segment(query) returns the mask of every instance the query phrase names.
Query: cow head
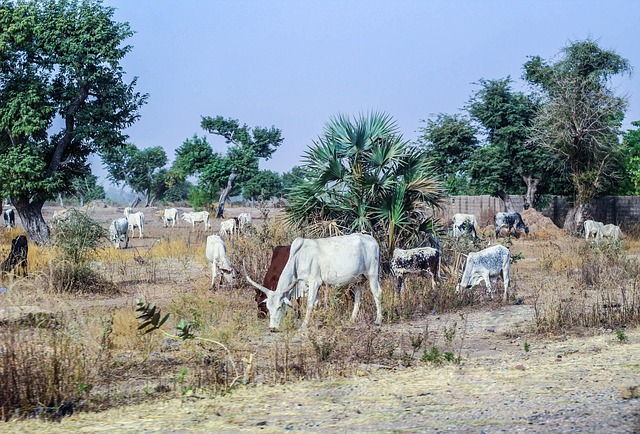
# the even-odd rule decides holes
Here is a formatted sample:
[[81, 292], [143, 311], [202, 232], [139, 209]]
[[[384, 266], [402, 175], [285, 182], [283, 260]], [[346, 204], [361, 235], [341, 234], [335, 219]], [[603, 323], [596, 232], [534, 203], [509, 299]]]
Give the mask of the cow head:
[[259, 284], [251, 279], [246, 271], [245, 265], [243, 261], [243, 268], [245, 277], [250, 284], [265, 294], [267, 298], [265, 301], [269, 313], [270, 323], [270, 328], [272, 331], [278, 329], [286, 313], [287, 307], [293, 307], [290, 298], [291, 290], [297, 285], [297, 280], [295, 280], [283, 291], [273, 291]]

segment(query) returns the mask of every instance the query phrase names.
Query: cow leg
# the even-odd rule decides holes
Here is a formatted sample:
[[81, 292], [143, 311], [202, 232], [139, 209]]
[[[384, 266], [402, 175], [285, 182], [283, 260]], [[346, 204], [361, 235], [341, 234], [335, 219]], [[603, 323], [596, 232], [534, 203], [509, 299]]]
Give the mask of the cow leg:
[[482, 277], [485, 282], [486, 288], [487, 288], [487, 292], [489, 296], [489, 298], [492, 298], [492, 288], [491, 283], [490, 276], [489, 272], [487, 272], [483, 274]]
[[318, 288], [319, 290], [320, 283], [313, 281], [308, 281], [307, 284], [308, 288], [307, 303], [307, 307], [305, 317], [301, 326], [301, 329], [305, 329], [310, 321], [310, 316], [317, 298]]
[[357, 316], [359, 310], [364, 288], [362, 284], [358, 284], [355, 289], [354, 292], [354, 306], [351, 317], [351, 321], [353, 322], [356, 320]]
[[217, 267], [214, 260], [211, 265], [212, 273], [212, 280], [211, 287], [214, 288], [215, 288], [215, 284], [217, 273]]
[[395, 290], [396, 293], [402, 293], [404, 289], [405, 284], [404, 283], [404, 279], [402, 274], [398, 274], [396, 277], [396, 281]]
[[510, 282], [510, 263], [508, 259], [505, 265], [503, 265], [502, 275], [503, 273], [503, 282], [504, 288], [503, 297], [503, 301], [506, 302], [508, 301], [508, 289]]
[[381, 294], [382, 292], [380, 286], [379, 279], [379, 275], [376, 269], [376, 273], [372, 276], [368, 277], [370, 289], [373, 296], [376, 307], [376, 317], [375, 324], [379, 326], [382, 322]]

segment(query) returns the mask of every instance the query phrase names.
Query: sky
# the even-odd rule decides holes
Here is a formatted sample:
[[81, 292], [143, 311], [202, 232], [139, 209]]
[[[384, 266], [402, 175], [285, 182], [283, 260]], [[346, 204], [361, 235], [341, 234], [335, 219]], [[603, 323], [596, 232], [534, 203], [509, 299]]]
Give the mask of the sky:
[[[593, 1], [459, 0], [455, 1], [363, 0], [359, 1], [261, 0], [179, 0], [104, 0], [104, 4], [116, 8], [114, 20], [129, 23], [136, 34], [127, 41], [134, 47], [121, 63], [129, 79], [138, 76], [137, 91], [149, 94], [148, 103], [140, 110], [140, 120], [126, 132], [137, 147], [162, 146], [172, 161], [177, 148], [192, 135], [206, 136], [216, 152], [226, 153], [225, 141], [200, 129], [201, 116], [235, 118], [243, 125], [281, 128], [284, 141], [270, 160], [259, 163], [261, 168], [284, 173], [300, 163], [305, 150], [322, 134], [324, 124], [338, 113], [356, 116], [378, 110], [393, 116], [405, 140], [415, 141], [423, 122], [438, 113], [459, 113], [477, 87], [478, 79], [513, 78], [515, 90], [527, 90], [521, 79], [523, 65], [532, 54], [552, 61], [570, 42], [592, 38], [604, 49], [613, 49], [640, 71], [640, 2], [633, 0]], [[640, 118], [640, 80], [637, 73], [614, 81], [617, 93], [630, 99], [624, 128]], [[104, 175], [98, 159], [93, 159], [94, 172]]]

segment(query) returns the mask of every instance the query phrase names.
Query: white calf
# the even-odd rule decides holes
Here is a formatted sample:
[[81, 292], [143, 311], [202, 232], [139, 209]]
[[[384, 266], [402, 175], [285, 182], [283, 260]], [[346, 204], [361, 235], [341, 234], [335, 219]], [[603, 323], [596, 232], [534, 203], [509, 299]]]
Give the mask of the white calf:
[[222, 222], [221, 223], [220, 231], [219, 232], [220, 236], [228, 236], [226, 235], [232, 236], [236, 230], [236, 220], [234, 219], [229, 219]]
[[602, 231], [603, 223], [591, 220], [585, 220], [583, 226], [584, 226], [585, 240], [588, 240], [592, 235], [598, 241], [602, 236]]
[[124, 214], [128, 221], [129, 229], [133, 237], [134, 230], [137, 225], [139, 232], [139, 238], [143, 238], [144, 214], [141, 212], [132, 213], [130, 207], [124, 208]]
[[162, 214], [163, 220], [163, 225], [166, 229], [169, 225], [169, 221], [173, 222], [172, 223], [172, 227], [175, 227], [178, 222], [178, 210], [175, 208], [168, 208], [170, 209], [165, 209], [163, 215]]
[[622, 235], [621, 229], [616, 225], [610, 224], [606, 224], [608, 225], [605, 225], [600, 228], [601, 236], [602, 237], [611, 238], [616, 241], [620, 239]]
[[230, 264], [226, 255], [226, 248], [223, 240], [217, 235], [211, 235], [207, 237], [206, 250], [205, 254], [207, 259], [211, 264], [212, 274], [212, 287], [216, 286], [218, 274], [218, 268], [221, 272], [222, 276], [229, 284], [233, 284], [235, 281], [235, 273]]
[[244, 233], [245, 230], [252, 225], [252, 218], [251, 214], [247, 213], [242, 213], [238, 215], [238, 218], [239, 230]]
[[194, 231], [195, 229], [195, 225], [200, 222], [204, 223], [205, 230], [210, 228], [209, 217], [209, 213], [206, 211], [199, 212], [191, 212], [182, 214], [182, 219], [191, 224]]

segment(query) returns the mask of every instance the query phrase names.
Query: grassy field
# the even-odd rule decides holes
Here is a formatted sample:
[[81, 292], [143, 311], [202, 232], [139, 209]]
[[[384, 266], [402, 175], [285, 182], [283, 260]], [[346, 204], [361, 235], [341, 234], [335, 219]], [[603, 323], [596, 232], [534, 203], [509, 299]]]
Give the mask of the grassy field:
[[[533, 232], [530, 237], [508, 242], [513, 256], [519, 258], [512, 267], [512, 294], [508, 303], [488, 299], [480, 286], [471, 294], [455, 295], [455, 275], [431, 288], [429, 279], [411, 279], [401, 297], [393, 293], [389, 276], [382, 277], [384, 322], [380, 328], [373, 325], [374, 307], [367, 291], [358, 321], [348, 322], [351, 306], [341, 291], [323, 290], [309, 330], [304, 334], [296, 333], [299, 319], [291, 312], [281, 333], [269, 333], [267, 321], [257, 316], [253, 289], [240, 278], [237, 286], [211, 290], [210, 269], [204, 257], [205, 230], [188, 226], [165, 229], [153, 210], [143, 210], [148, 217], [144, 239], [132, 238], [133, 248], [119, 251], [106, 247], [97, 251], [89, 266], [94, 273], [71, 291], [61, 284], [59, 251], [29, 246], [29, 278], [4, 279], [7, 292], [0, 295], [3, 388], [20, 396], [19, 405], [3, 407], [3, 419], [13, 419], [5, 426], [10, 430], [142, 431], [156, 429], [181, 430], [297, 429], [330, 431], [451, 430], [476, 432], [481, 428], [510, 430], [545, 426], [558, 432], [581, 421], [583, 427], [622, 427], [631, 433], [639, 410], [638, 400], [622, 400], [619, 388], [629, 384], [640, 384], [640, 336], [635, 328], [640, 316], [639, 264], [640, 242], [636, 239], [596, 245], [568, 236], [535, 214], [523, 215]], [[276, 209], [268, 213], [253, 209], [256, 232], [227, 243], [232, 264], [240, 271], [243, 258], [254, 280], [262, 280], [274, 246], [288, 243], [295, 237], [278, 223]], [[154, 304], [170, 317], [162, 329], [175, 336], [174, 326], [183, 318], [200, 340], [184, 340], [158, 332], [141, 334], [135, 310], [138, 299]], [[88, 213], [103, 225], [122, 214], [121, 208], [95, 208]], [[75, 414], [58, 424], [43, 423], [64, 412], [63, 403], [73, 403]], [[454, 251], [481, 248], [445, 242], [445, 257], [451, 262]], [[15, 232], [1, 234], [1, 246], [7, 246]], [[232, 208], [227, 211], [231, 217], [248, 209]]]

